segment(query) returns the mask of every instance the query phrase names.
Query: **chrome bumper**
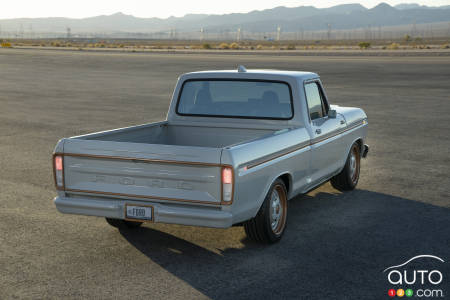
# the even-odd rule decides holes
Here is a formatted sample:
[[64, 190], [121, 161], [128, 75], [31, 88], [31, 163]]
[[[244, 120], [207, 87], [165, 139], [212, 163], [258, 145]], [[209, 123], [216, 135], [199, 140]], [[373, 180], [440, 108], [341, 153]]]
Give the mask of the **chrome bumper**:
[[186, 205], [165, 204], [148, 201], [132, 201], [117, 199], [94, 199], [79, 197], [62, 197], [58, 196], [54, 200], [56, 207], [61, 213], [86, 215], [121, 219], [125, 219], [125, 204], [146, 205], [151, 205], [154, 210], [154, 218], [153, 222], [169, 223], [186, 225], [225, 228], [232, 226], [232, 214], [227, 211], [223, 211], [219, 208], [215, 207], [189, 207]]
[[364, 144], [363, 148], [362, 155], [360, 155], [364, 158], [366, 158], [367, 155], [369, 151], [369, 146], [366, 144]]

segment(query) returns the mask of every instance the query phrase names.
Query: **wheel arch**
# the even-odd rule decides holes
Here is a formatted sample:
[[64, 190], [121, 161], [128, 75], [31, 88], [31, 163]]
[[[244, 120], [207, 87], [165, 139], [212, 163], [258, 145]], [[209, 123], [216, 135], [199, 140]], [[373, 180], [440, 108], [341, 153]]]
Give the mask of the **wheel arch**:
[[345, 163], [352, 147], [355, 143], [357, 143], [359, 147], [361, 153], [363, 152], [364, 142], [362, 137], [361, 136], [357, 136], [351, 143], [350, 142], [346, 150], [345, 155], [346, 155], [344, 159], [343, 158], [343, 163], [342, 165], [336, 173], [337, 174], [341, 172], [345, 166]]
[[288, 172], [287, 172], [280, 175], [276, 178], [273, 180], [271, 186], [273, 183], [273, 182], [279, 178], [284, 182], [286, 189], [288, 199], [289, 201], [289, 197], [292, 190], [292, 175]]
[[353, 142], [352, 145], [355, 143], [357, 143], [359, 147], [360, 151], [361, 154], [363, 151], [364, 141], [363, 143], [363, 138], [360, 137], [356, 139], [357, 140]]
[[262, 196], [258, 201], [257, 209], [256, 210], [253, 214], [253, 216], [255, 216], [261, 207], [270, 189], [273, 184], [277, 179], [281, 179], [285, 185], [288, 199], [289, 200], [290, 193], [292, 190], [292, 174], [288, 172], [283, 172], [278, 174], [271, 177], [271, 178], [266, 185], [262, 194]]
[[350, 151], [352, 147], [355, 143], [357, 144], [360, 150], [360, 153], [362, 153], [364, 145], [364, 143], [363, 138], [359, 136], [360, 137], [356, 137], [349, 145], [346, 152], [346, 158], [350, 152]]

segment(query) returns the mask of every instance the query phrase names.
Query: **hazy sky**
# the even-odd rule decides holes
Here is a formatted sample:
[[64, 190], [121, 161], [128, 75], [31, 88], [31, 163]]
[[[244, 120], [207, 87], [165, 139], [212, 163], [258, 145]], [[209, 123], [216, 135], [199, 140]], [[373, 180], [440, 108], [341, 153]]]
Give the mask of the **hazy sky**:
[[[280, 6], [284, 6], [293, 7], [305, 5], [310, 5], [318, 7], [328, 7], [340, 4], [358, 2], [354, 0], [343, 1], [335, 0], [274, 1], [264, 0], [227, 0], [223, 1], [205, 0], [186, 0], [182, 1], [164, 0], [160, 1], [132, 0], [122, 1], [112, 0], [74, 0], [70, 1], [54, 0], [27, 0], [4, 0], [0, 9], [0, 18], [37, 17], [48, 17], [53, 16], [79, 18], [121, 12], [140, 17], [158, 17], [165, 18], [171, 16], [182, 16], [188, 13], [200, 13], [219, 14], [235, 12], [247, 12], [253, 10], [258, 10]], [[388, 0], [383, 2], [393, 5], [403, 3], [413, 2], [430, 6], [450, 5], [450, 0], [424, 0], [420, 1], [408, 0]], [[370, 8], [383, 1], [381, 0], [363, 0], [359, 2], [366, 7]]]

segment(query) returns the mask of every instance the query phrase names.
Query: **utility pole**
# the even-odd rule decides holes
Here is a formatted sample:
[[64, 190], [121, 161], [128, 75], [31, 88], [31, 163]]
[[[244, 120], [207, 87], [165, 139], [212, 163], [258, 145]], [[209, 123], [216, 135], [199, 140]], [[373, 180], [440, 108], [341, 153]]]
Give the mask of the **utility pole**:
[[169, 32], [169, 39], [172, 40], [176, 39], [176, 29], [172, 28], [171, 28]]
[[71, 28], [70, 27], [66, 27], [66, 39], [70, 39], [71, 37]]
[[33, 37], [33, 31], [32, 24], [29, 24], [28, 27], [28, 37], [32, 39]]
[[299, 41], [303, 40], [303, 28], [300, 27], [297, 33], [297, 40], [301, 40]]
[[20, 23], [19, 32], [19, 38], [23, 38], [24, 34], [24, 30], [23, 25], [24, 24]]
[[414, 22], [412, 26], [412, 29], [411, 36], [414, 37], [417, 35], [416, 21], [414, 19]]
[[332, 29], [331, 24], [327, 24], [327, 29], [328, 27], [327, 32], [327, 39], [330, 40], [331, 38], [331, 31]]
[[200, 41], [203, 41], [204, 39], [204, 30], [202, 27], [200, 30]]

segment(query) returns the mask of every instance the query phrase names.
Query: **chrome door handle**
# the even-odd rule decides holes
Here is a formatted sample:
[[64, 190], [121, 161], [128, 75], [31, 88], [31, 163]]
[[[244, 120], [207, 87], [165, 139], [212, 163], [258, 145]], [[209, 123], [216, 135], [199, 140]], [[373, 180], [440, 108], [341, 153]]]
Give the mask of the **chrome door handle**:
[[321, 134], [321, 129], [317, 129], [315, 130], [316, 134]]

